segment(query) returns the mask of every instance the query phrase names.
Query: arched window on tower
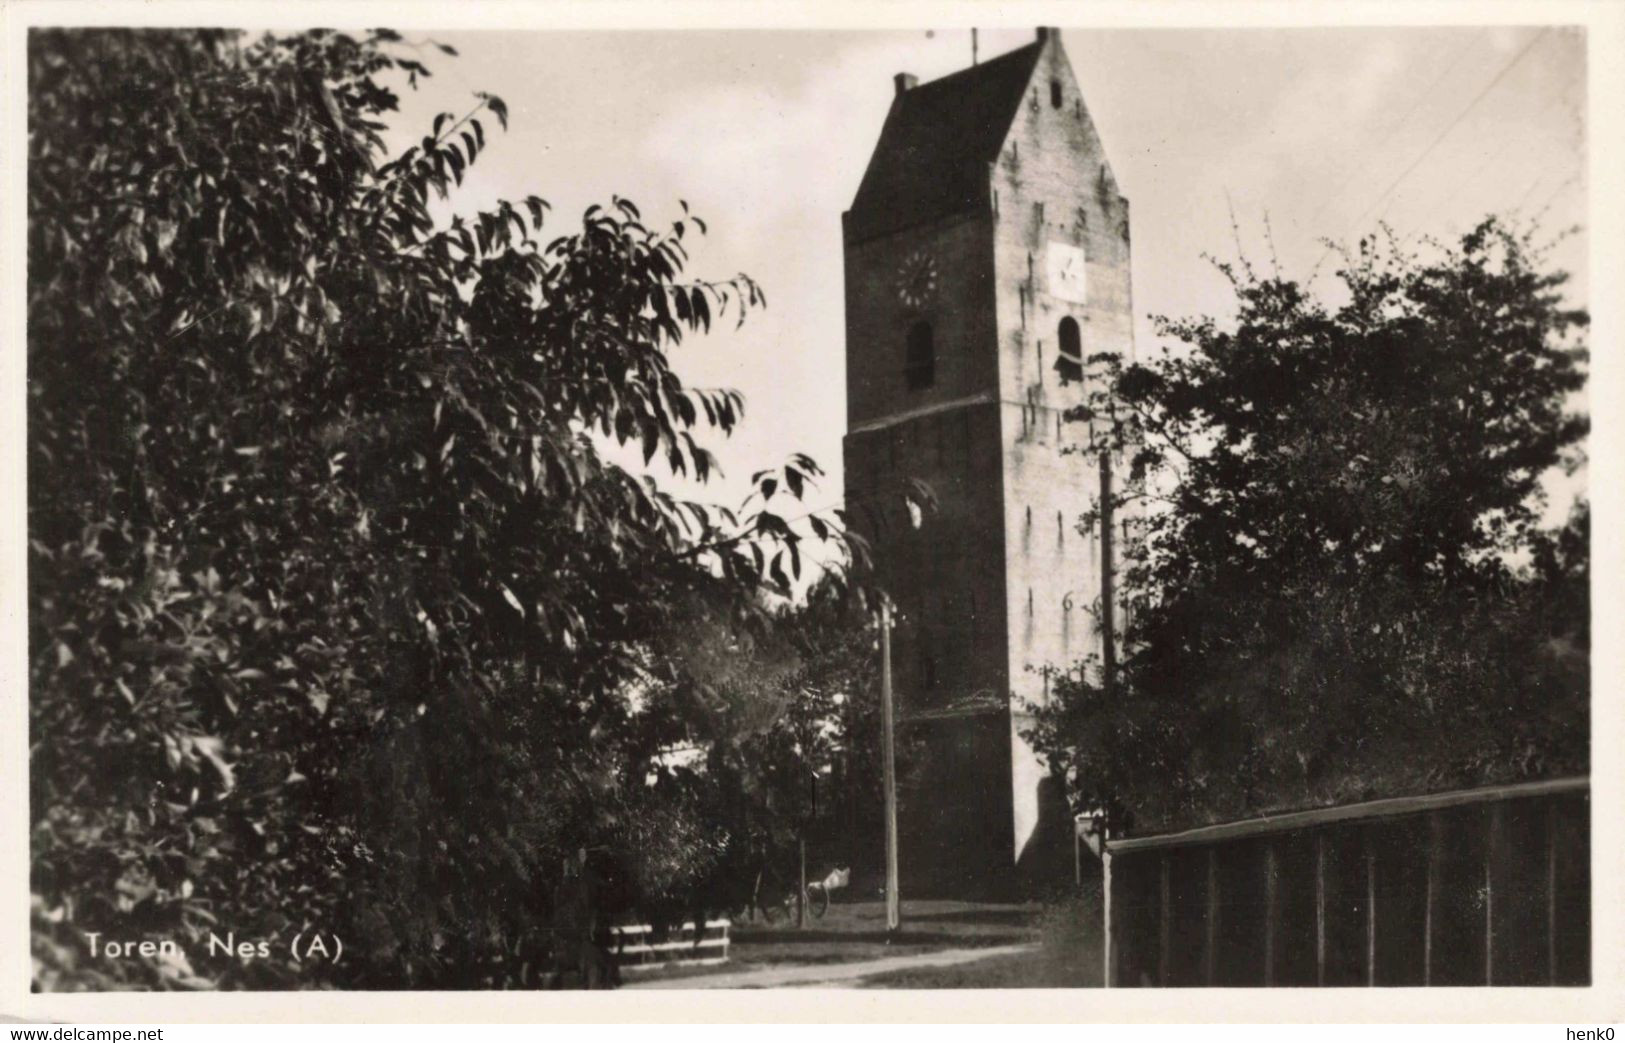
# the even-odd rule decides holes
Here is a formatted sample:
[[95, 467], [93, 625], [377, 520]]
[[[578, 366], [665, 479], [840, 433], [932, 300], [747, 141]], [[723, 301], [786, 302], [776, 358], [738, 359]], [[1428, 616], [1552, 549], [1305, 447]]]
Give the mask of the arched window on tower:
[[1081, 382], [1083, 378], [1083, 359], [1079, 326], [1075, 319], [1070, 316], [1061, 318], [1058, 329], [1058, 350], [1055, 368], [1063, 385], [1075, 381]]
[[935, 353], [932, 328], [929, 322], [922, 320], [912, 326], [907, 334], [905, 365], [905, 375], [907, 386], [911, 391], [932, 387], [935, 376]]

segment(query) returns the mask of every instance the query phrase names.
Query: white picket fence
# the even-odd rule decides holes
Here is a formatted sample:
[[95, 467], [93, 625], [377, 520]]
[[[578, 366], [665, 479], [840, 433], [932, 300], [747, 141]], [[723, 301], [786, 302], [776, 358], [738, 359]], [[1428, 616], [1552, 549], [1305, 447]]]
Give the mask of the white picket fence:
[[639, 972], [661, 968], [725, 964], [728, 959], [730, 919], [705, 920], [696, 941], [696, 925], [692, 920], [670, 929], [663, 940], [655, 941], [654, 927], [648, 923], [611, 927], [611, 954], [622, 972]]

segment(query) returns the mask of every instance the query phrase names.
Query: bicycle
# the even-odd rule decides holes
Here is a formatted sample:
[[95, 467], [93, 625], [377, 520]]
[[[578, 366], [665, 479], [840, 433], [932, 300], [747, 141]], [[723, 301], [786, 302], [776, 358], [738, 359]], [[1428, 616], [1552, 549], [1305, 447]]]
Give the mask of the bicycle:
[[749, 908], [753, 919], [756, 912], [760, 912], [764, 923], [773, 924], [781, 916], [787, 919], [793, 914], [795, 896], [794, 889], [785, 883], [782, 876], [765, 861], [757, 872], [752, 889]]
[[[797, 897], [796, 888], [786, 883], [782, 874], [765, 863], [757, 874], [752, 892], [751, 911], [761, 911], [764, 922], [771, 924], [781, 915], [787, 919], [793, 914]], [[821, 919], [829, 909], [832, 891], [846, 887], [850, 879], [850, 868], [838, 866], [823, 878], [809, 883], [800, 897], [804, 907], [814, 920]]]
[[809, 884], [807, 888], [808, 908], [815, 919], [821, 919], [829, 907], [831, 899], [831, 891], [847, 888], [850, 881], [850, 868], [842, 866], [833, 869], [822, 879]]

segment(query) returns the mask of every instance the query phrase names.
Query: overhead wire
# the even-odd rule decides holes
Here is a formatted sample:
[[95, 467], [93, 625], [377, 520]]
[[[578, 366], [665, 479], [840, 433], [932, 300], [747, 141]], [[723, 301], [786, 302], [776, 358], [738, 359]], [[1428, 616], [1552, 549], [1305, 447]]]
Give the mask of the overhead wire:
[[[1424, 215], [1433, 213], [1443, 202], [1458, 198], [1485, 173], [1492, 169], [1498, 168], [1504, 158], [1517, 149], [1529, 147], [1529, 140], [1508, 137], [1490, 158], [1474, 166], [1463, 178], [1459, 179], [1442, 193], [1429, 200], [1429, 205], [1421, 208]], [[1545, 181], [1550, 171], [1543, 169], [1520, 196], [1510, 212], [1515, 213], [1522, 211], [1524, 205], [1534, 193]], [[1538, 123], [1561, 102], [1573, 102], [1568, 90], [1550, 99], [1538, 110], [1531, 122]], [[1414, 224], [1399, 233], [1398, 238], [1404, 240], [1411, 234]]]
[[[1391, 125], [1380, 137], [1385, 141], [1391, 139], [1405, 127], [1426, 101], [1432, 97], [1435, 89], [1460, 63], [1477, 42], [1476, 38], [1470, 38], [1458, 49], [1452, 59], [1436, 77], [1420, 92], [1411, 106], [1400, 119]], [[1312, 228], [1318, 220], [1337, 200], [1359, 172], [1359, 168], [1351, 163], [1342, 181], [1330, 192], [1306, 223]]]
[[[1510, 59], [1499, 70], [1411, 162], [1376, 198], [1345, 230], [1344, 237], [1357, 227], [1391, 196], [1394, 191], [1432, 154], [1483, 100], [1551, 31], [1551, 27], [1544, 27]], [[1335, 244], [1328, 244], [1312, 270], [1311, 279], [1335, 248]]]

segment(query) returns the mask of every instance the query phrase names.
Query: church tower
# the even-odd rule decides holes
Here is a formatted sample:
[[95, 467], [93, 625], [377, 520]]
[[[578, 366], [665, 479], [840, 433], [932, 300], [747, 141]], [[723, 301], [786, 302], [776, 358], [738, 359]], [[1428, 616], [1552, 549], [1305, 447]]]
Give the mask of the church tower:
[[[1128, 202], [1120, 193], [1056, 29], [1039, 29], [1034, 43], [925, 85], [899, 73], [890, 111], [851, 208], [843, 217], [848, 421], [844, 450], [847, 504], [854, 526], [871, 540], [881, 579], [899, 607], [892, 654], [903, 765], [899, 818], [905, 895], [1007, 892], [1025, 869], [1047, 875], [1071, 863], [1071, 833], [1060, 790], [1020, 734], [1030, 724], [1024, 705], [1046, 701], [1049, 684], [1036, 669], [1101, 654], [1102, 533], [1077, 531], [1078, 518], [1096, 501], [1104, 474], [1100, 459], [1063, 449], [1086, 440], [1086, 432], [1062, 421], [1062, 410], [1083, 400], [1080, 383], [1060, 380], [1067, 362], [1103, 352], [1132, 353]], [[921, 522], [873, 507], [907, 478], [930, 484], [939, 507]]]

